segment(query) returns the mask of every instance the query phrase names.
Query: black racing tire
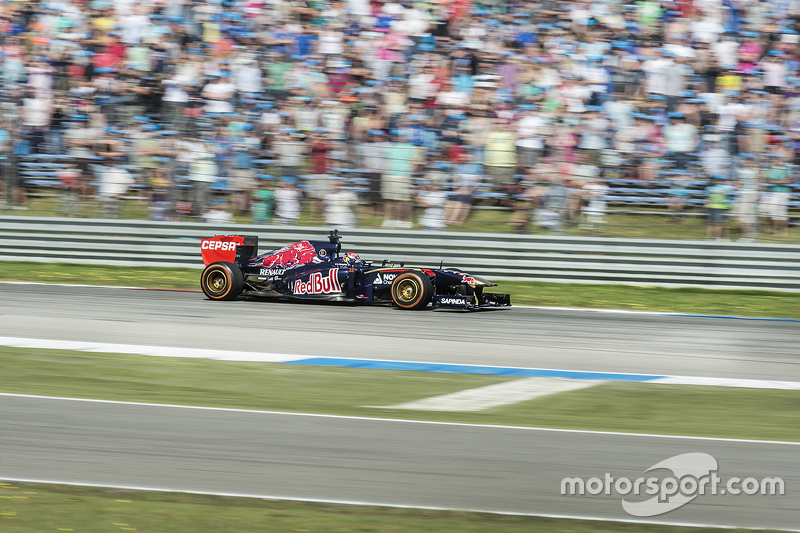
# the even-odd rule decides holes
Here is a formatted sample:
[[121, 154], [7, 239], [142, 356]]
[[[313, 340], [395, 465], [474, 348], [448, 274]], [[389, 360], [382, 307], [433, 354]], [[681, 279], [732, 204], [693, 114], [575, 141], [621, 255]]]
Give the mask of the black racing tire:
[[201, 277], [201, 287], [205, 296], [212, 300], [232, 300], [239, 296], [243, 290], [244, 278], [240, 268], [234, 264], [229, 262], [215, 262], [208, 265], [204, 270]]
[[392, 284], [391, 291], [392, 301], [398, 308], [406, 310], [417, 310], [426, 308], [433, 296], [434, 288], [428, 276], [423, 273], [414, 271], [409, 271], [401, 274], [396, 277]]

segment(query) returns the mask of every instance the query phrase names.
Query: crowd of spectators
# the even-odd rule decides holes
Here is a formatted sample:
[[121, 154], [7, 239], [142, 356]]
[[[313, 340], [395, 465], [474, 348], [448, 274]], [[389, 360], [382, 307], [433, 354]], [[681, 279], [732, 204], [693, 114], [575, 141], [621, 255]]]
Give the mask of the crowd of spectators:
[[785, 235], [800, 149], [800, 18], [796, 0], [559, 1], [223, 0], [8, 0], [0, 3], [2, 46], [0, 146], [5, 202], [23, 209], [32, 181], [20, 169], [53, 169], [67, 215], [91, 198], [104, 216], [116, 217], [121, 199], [133, 193], [148, 199], [153, 219], [195, 216], [222, 223], [246, 212], [257, 223], [295, 223], [304, 211], [330, 224], [357, 226], [359, 216], [383, 216], [385, 227], [411, 227], [416, 206], [419, 225], [430, 230], [464, 223], [475, 202], [509, 208], [508, 224], [523, 230], [531, 224], [552, 228], [580, 223], [593, 232], [603, 221], [611, 187], [617, 183], [662, 184], [672, 220], [679, 221], [691, 197], [699, 193], [709, 214], [709, 238], [722, 238], [728, 214], [733, 212], [749, 239], [762, 219], [776, 235]]

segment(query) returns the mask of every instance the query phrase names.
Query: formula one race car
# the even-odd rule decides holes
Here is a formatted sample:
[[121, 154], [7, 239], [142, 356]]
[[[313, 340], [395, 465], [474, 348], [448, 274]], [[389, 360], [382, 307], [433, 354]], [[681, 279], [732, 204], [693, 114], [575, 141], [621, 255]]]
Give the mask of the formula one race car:
[[355, 253], [342, 254], [339, 232], [335, 230], [330, 233], [329, 242], [302, 241], [258, 255], [257, 250], [258, 238], [253, 236], [218, 236], [201, 240], [201, 252], [205, 267], [201, 279], [202, 291], [211, 300], [231, 300], [240, 295], [248, 296], [357, 302], [390, 302], [400, 309], [423, 309], [431, 303], [434, 308], [449, 308], [472, 309], [510, 306], [509, 294], [484, 293], [484, 288], [497, 285], [488, 281], [452, 268], [414, 268], [394, 265], [385, 261], [379, 266], [374, 266], [372, 261], [364, 261]]

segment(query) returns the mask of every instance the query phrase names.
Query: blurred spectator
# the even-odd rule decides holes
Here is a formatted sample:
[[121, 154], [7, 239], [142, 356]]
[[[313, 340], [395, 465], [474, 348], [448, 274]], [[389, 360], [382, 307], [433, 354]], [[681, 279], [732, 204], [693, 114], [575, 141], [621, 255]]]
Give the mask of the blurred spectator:
[[33, 90], [28, 90], [26, 96], [23, 100], [23, 105], [21, 123], [27, 137], [29, 147], [32, 153], [40, 153], [40, 149], [44, 141], [45, 132], [49, 129], [52, 113], [52, 100], [48, 97], [43, 97], [41, 92]]
[[386, 153], [390, 145], [384, 141], [385, 133], [380, 130], [369, 130], [367, 133], [367, 139], [358, 144], [357, 151], [359, 158], [359, 167], [367, 171], [365, 176], [369, 184], [369, 191], [366, 196], [365, 200], [368, 208], [367, 216], [374, 216], [382, 214], [381, 191], [381, 186], [382, 176], [387, 164], [386, 159]]
[[570, 192], [564, 181], [561, 177], [557, 176], [553, 178], [553, 184], [547, 191], [542, 209], [537, 212], [537, 225], [545, 229], [553, 231], [560, 231], [563, 227], [566, 216], [567, 206]]
[[251, 210], [252, 195], [253, 191], [256, 186], [251, 170], [244, 168], [236, 168], [231, 171], [232, 176], [229, 182], [230, 194], [233, 212], [237, 215], [242, 216], [248, 214]]
[[59, 210], [62, 215], [69, 217], [77, 216], [80, 205], [80, 185], [81, 172], [75, 164], [68, 164], [57, 173], [59, 185], [61, 192], [59, 200]]
[[274, 193], [268, 181], [262, 180], [253, 192], [253, 197], [251, 206], [252, 220], [257, 224], [266, 224], [271, 220], [274, 203]]
[[386, 166], [382, 179], [381, 195], [385, 203], [385, 219], [381, 227], [398, 228], [412, 228], [411, 220], [413, 207], [412, 202], [412, 174], [419, 169], [421, 160], [420, 149], [411, 143], [395, 138], [385, 150]]
[[142, 183], [148, 183], [151, 179], [155, 177], [155, 171], [159, 165], [155, 157], [162, 154], [162, 143], [157, 140], [154, 132], [156, 126], [143, 123], [140, 126], [138, 131], [133, 134], [132, 150], [130, 154], [130, 162], [136, 166], [142, 179]]
[[98, 197], [101, 207], [101, 214], [103, 218], [118, 218], [120, 213], [120, 203], [121, 199], [135, 181], [133, 177], [126, 169], [122, 168], [118, 160], [110, 160], [105, 163], [104, 169], [100, 174], [100, 184], [98, 190]]
[[520, 184], [522, 191], [517, 196], [514, 207], [514, 211], [508, 224], [519, 231], [524, 231], [529, 221], [530, 216], [533, 211], [542, 207], [543, 197], [547, 194], [547, 189], [544, 181], [539, 181], [548, 178], [541, 174], [546, 165], [540, 164], [535, 167], [530, 168], [528, 176]]
[[741, 154], [741, 167], [737, 169], [737, 195], [734, 207], [734, 213], [741, 228], [740, 242], [752, 242], [756, 236], [758, 221], [757, 206], [759, 191], [759, 175], [755, 160], [752, 154]]
[[190, 152], [189, 156], [190, 160], [189, 178], [192, 182], [193, 192], [193, 198], [192, 200], [194, 212], [200, 214], [204, 213], [209, 205], [211, 198], [211, 187], [217, 176], [217, 165], [214, 160], [214, 155], [208, 148], [206, 144], [197, 139], [189, 141], [187, 148]]
[[295, 178], [299, 176], [299, 170], [303, 163], [303, 158], [307, 149], [305, 144], [301, 143], [297, 138], [297, 134], [290, 133], [290, 130], [282, 130], [273, 144], [278, 156], [278, 164], [280, 168], [280, 176], [285, 177], [293, 177]]
[[171, 195], [174, 185], [170, 172], [167, 168], [161, 167], [156, 169], [151, 173], [147, 183], [151, 197], [150, 211], [151, 211], [151, 219], [159, 221], [169, 220], [172, 200]]
[[682, 220], [687, 200], [691, 194], [691, 188], [692, 182], [690, 173], [686, 171], [677, 171], [671, 179], [668, 200], [668, 206], [670, 213], [669, 220]]
[[431, 231], [436, 231], [444, 229], [446, 225], [444, 216], [445, 206], [447, 199], [447, 194], [439, 189], [438, 183], [430, 182], [423, 186], [417, 194], [417, 199], [419, 203], [425, 210], [419, 220], [420, 225], [425, 229]]
[[206, 223], [221, 224], [230, 224], [234, 223], [234, 218], [228, 209], [228, 204], [225, 200], [219, 199], [213, 199], [208, 210], [203, 214], [203, 218]]
[[15, 172], [9, 163], [9, 156], [12, 150], [11, 134], [9, 131], [5, 121], [0, 116], [0, 183], [2, 183], [2, 196], [0, 196], [9, 208], [14, 205], [13, 197], [12, 174]]
[[450, 225], [457, 226], [463, 224], [470, 212], [474, 200], [473, 195], [481, 183], [481, 170], [478, 164], [471, 162], [473, 157], [470, 153], [464, 156], [464, 162], [457, 164], [454, 169], [453, 174], [453, 178], [451, 187], [452, 193], [445, 205], [444, 217], [446, 225]]
[[702, 152], [701, 157], [702, 164], [705, 171], [708, 176], [729, 176], [730, 174], [733, 162], [731, 155], [722, 145], [722, 139], [717, 135], [710, 135], [706, 138], [709, 142], [706, 149]]
[[296, 223], [300, 217], [301, 211], [300, 201], [302, 196], [296, 185], [296, 178], [283, 178], [280, 183], [279, 187], [274, 191], [275, 202], [276, 206], [275, 211], [280, 224], [284, 225]]
[[508, 186], [513, 183], [514, 171], [517, 163], [516, 146], [516, 139], [508, 124], [500, 119], [494, 120], [494, 126], [486, 136], [485, 155], [484, 165], [488, 173], [495, 190], [499, 192], [506, 192]]
[[696, 148], [698, 144], [697, 132], [697, 128], [693, 125], [686, 122], [686, 118], [683, 113], [675, 112], [670, 114], [673, 124], [664, 128], [664, 134], [667, 150], [675, 161], [676, 168], [683, 170], [687, 168], [691, 154]]
[[334, 192], [333, 180], [329, 173], [331, 164], [330, 161], [330, 154], [334, 146], [330, 143], [323, 130], [318, 130], [311, 134], [309, 147], [310, 159], [310, 180], [308, 183], [308, 196], [315, 201], [314, 213], [317, 217], [322, 214], [324, 210], [325, 198]]
[[605, 218], [607, 206], [605, 197], [608, 193], [609, 187], [597, 178], [593, 178], [588, 180], [583, 186], [584, 198], [583, 214], [585, 218], [586, 227], [591, 231], [596, 231], [597, 227], [605, 223]]
[[90, 128], [87, 116], [79, 115], [81, 116], [74, 116], [67, 125], [67, 129], [64, 136], [67, 149], [67, 154], [78, 160], [88, 160], [94, 157], [92, 150], [95, 140], [99, 137], [99, 132], [94, 128]]
[[772, 223], [771, 227], [767, 227], [767, 231], [778, 237], [786, 237], [787, 233], [788, 219], [787, 209], [788, 205], [790, 190], [788, 186], [789, 182], [789, 176], [787, 166], [780, 160], [781, 154], [770, 154], [773, 158], [778, 160], [772, 163], [765, 171], [765, 182], [767, 189], [762, 206], [762, 212]]
[[721, 240], [727, 229], [727, 220], [731, 205], [734, 188], [729, 184], [724, 176], [715, 176], [706, 190], [707, 226], [707, 240]]
[[324, 196], [323, 200], [324, 204], [324, 216], [326, 225], [341, 228], [351, 228], [355, 227], [356, 219], [355, 210], [358, 201], [355, 193], [346, 189], [341, 181], [332, 180], [332, 191]]

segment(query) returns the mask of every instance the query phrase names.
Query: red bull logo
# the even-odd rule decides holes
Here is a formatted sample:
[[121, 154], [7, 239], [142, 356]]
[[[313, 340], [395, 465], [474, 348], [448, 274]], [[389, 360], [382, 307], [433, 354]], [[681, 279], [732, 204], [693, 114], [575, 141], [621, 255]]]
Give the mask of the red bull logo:
[[304, 282], [300, 280], [295, 281], [293, 292], [294, 295], [316, 294], [325, 294], [341, 292], [341, 287], [338, 280], [338, 275], [339, 269], [334, 268], [329, 270], [326, 276], [319, 272], [311, 274], [308, 281]]
[[308, 263], [314, 260], [316, 256], [316, 252], [313, 246], [307, 241], [300, 241], [276, 251], [274, 254], [265, 257], [262, 266], [266, 268], [285, 268], [291, 265]]

